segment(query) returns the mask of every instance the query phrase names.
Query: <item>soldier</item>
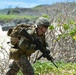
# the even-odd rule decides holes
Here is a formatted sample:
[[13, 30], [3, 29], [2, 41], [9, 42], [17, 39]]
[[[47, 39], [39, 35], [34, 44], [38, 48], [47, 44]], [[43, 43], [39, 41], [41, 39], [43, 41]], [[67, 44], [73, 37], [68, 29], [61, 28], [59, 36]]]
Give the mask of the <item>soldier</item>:
[[[14, 59], [13, 63], [9, 66], [9, 69], [7, 73], [5, 74], [8, 75], [17, 75], [18, 71], [21, 70], [23, 74], [24, 75], [34, 75], [34, 70], [32, 66], [27, 57], [31, 55], [32, 53], [36, 51], [37, 47], [36, 49], [36, 45], [31, 43], [29, 39], [24, 37], [23, 35], [19, 40], [19, 42], [12, 48], [11, 49], [12, 52], [10, 54], [10, 58], [13, 58]], [[46, 49], [44, 50], [48, 50], [46, 48], [45, 33], [47, 31], [48, 27], [50, 24], [49, 20], [47, 18], [41, 17], [36, 21], [35, 25], [36, 27], [33, 26], [32, 28], [30, 27], [26, 28], [27, 32], [34, 38], [36, 38], [36, 37], [40, 39], [42, 43], [44, 48]], [[13, 53], [14, 51], [14, 55]]]

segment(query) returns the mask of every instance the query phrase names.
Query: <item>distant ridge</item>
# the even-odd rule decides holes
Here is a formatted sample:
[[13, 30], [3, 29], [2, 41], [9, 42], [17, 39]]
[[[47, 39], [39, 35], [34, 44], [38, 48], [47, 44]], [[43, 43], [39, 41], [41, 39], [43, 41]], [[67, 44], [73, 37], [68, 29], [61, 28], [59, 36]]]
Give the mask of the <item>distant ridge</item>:
[[17, 8], [12, 8], [4, 9], [0, 10], [0, 14], [7, 14], [9, 10], [10, 12], [10, 14], [14, 14], [25, 15], [40, 16], [43, 14], [49, 14], [50, 16], [56, 14], [54, 13], [59, 13], [57, 14], [61, 13], [66, 12], [70, 13], [75, 16], [76, 16], [76, 2], [69, 2], [65, 3], [61, 2], [62, 3], [57, 3], [50, 5], [39, 5], [32, 8], [21, 8], [15, 7]]

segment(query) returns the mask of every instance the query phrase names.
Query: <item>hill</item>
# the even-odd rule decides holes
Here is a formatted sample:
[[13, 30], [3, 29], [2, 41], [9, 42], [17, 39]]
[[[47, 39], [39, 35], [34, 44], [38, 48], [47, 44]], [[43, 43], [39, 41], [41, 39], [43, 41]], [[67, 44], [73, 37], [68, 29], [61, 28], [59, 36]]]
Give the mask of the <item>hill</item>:
[[72, 14], [74, 17], [76, 14], [76, 3], [74, 2], [69, 2], [67, 3], [57, 3], [50, 5], [41, 5], [31, 8], [21, 8], [15, 7], [17, 8], [12, 8], [4, 9], [0, 10], [0, 14], [9, 14], [7, 15], [12, 14], [26, 15], [39, 16], [41, 16], [43, 14], [49, 14], [50, 16], [54, 16], [56, 14], [65, 13], [66, 12]]

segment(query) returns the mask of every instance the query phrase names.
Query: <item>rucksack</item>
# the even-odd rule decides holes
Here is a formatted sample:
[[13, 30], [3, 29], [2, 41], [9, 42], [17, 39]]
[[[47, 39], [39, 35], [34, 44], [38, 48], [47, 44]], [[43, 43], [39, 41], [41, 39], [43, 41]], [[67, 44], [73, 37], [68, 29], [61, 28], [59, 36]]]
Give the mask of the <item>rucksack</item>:
[[20, 36], [19, 31], [23, 28], [27, 29], [26, 30], [32, 27], [33, 25], [21, 24], [19, 24], [13, 28], [8, 30], [7, 35], [10, 36], [10, 41], [12, 45], [16, 45], [19, 41], [21, 38], [21, 34]]
[[[23, 28], [25, 28], [29, 34], [32, 34], [33, 33], [35, 29], [34, 25], [33, 25], [19, 24], [13, 28], [8, 30], [7, 34], [10, 38], [10, 41], [13, 46], [14, 47], [12, 47], [8, 50], [10, 51], [9, 58], [11, 59], [18, 60], [21, 55], [25, 53], [27, 55], [25, 56], [30, 56], [31, 53], [35, 52], [34, 48], [35, 47], [31, 45], [30, 47], [27, 45], [31, 44], [28, 42], [29, 40], [21, 35], [20, 36], [19, 31]], [[18, 46], [18, 48], [15, 47]], [[30, 48], [29, 49], [29, 50], [26, 49]], [[31, 31], [30, 32], [30, 30], [31, 30]]]

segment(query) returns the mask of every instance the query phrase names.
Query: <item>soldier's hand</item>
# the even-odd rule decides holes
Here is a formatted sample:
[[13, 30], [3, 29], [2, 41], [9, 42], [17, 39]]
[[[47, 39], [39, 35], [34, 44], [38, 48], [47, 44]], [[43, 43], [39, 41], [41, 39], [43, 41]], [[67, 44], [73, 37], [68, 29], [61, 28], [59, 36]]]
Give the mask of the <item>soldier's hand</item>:
[[42, 42], [39, 40], [41, 39], [35, 38], [33, 42], [34, 45], [35, 43], [36, 47], [35, 49], [40, 49], [42, 46]]

